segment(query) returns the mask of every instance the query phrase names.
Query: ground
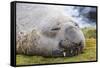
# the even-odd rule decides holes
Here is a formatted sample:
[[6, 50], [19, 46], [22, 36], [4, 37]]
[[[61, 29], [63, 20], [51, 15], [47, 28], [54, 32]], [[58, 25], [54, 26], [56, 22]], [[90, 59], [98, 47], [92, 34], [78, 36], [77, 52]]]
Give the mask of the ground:
[[54, 57], [50, 58], [51, 57], [48, 58], [40, 56], [31, 56], [21, 55], [17, 55], [16, 58], [16, 65], [24, 65], [37, 64], [44, 64], [48, 63], [46, 64], [51, 63], [58, 63], [71, 62], [75, 62], [88, 61], [95, 61], [96, 59], [96, 39], [90, 38], [92, 39], [86, 39], [86, 45], [83, 53], [77, 56], [69, 57], [60, 57], [52, 58]]

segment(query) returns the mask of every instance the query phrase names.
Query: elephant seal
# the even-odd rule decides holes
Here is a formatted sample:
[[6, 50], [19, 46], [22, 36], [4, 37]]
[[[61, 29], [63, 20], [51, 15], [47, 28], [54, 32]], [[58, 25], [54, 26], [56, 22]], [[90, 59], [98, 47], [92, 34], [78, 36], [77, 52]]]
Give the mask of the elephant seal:
[[46, 7], [42, 5], [38, 6], [35, 9], [33, 4], [31, 7], [29, 6], [31, 9], [31, 10], [22, 6], [25, 6], [25, 4], [17, 4], [17, 21], [16, 26], [17, 30], [16, 37], [17, 35], [16, 42], [16, 50], [17, 54], [33, 55], [46, 56], [55, 56], [53, 57], [60, 56], [74, 56], [79, 54], [82, 53], [85, 46], [85, 38], [83, 34], [83, 33], [77, 23], [73, 20], [71, 16], [66, 16], [66, 14], [64, 12], [60, 11], [59, 7], [51, 6], [46, 6]]
[[[66, 27], [62, 28], [64, 27], [59, 27], [51, 29], [51, 31], [47, 30], [49, 31], [39, 31], [39, 29], [34, 29], [30, 32], [26, 34], [20, 33], [24, 35], [21, 36], [21, 35], [18, 36], [22, 38], [17, 39], [17, 53], [20, 54], [33, 55], [48, 56], [55, 56], [53, 57], [60, 56], [74, 56], [79, 54], [82, 53], [83, 49], [85, 45], [85, 41], [84, 36], [79, 27], [77, 28], [75, 28], [71, 26], [67, 28]], [[68, 25], [67, 23], [66, 25]]]

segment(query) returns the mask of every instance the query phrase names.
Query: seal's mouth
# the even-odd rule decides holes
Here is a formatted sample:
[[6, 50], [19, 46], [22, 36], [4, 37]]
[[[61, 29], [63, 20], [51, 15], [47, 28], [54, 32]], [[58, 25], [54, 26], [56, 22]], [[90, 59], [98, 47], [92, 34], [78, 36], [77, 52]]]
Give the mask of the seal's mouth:
[[68, 40], [61, 40], [59, 43], [59, 47], [62, 51], [64, 57], [67, 56], [74, 56], [79, 54], [83, 52], [83, 45], [81, 40], [79, 43], [75, 43]]

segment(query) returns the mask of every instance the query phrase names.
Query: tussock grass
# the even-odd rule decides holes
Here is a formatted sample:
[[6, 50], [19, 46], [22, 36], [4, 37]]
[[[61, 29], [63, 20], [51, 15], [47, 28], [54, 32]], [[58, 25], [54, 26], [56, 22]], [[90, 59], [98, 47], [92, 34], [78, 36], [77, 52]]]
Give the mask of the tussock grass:
[[96, 39], [90, 38], [92, 39], [86, 39], [86, 45], [83, 53], [78, 55], [79, 56], [67, 57], [60, 57], [52, 58], [54, 57], [49, 58], [51, 57], [48, 58], [40, 56], [32, 56], [20, 55], [16, 55], [16, 64], [19, 65], [24, 65], [37, 64], [44, 64], [48, 63], [46, 64], [51, 63], [58, 63], [71, 62], [75, 62], [88, 61], [95, 61], [96, 59]]

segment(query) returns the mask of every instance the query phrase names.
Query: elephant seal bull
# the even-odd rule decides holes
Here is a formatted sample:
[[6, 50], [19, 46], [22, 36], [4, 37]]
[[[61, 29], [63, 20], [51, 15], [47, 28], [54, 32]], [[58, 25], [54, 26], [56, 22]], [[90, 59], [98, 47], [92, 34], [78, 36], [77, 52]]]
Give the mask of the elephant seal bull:
[[[84, 36], [80, 29], [81, 28], [74, 28], [77, 26], [73, 27], [71, 26], [69, 27], [64, 29], [63, 27], [55, 28], [51, 29], [51, 31], [40, 31], [36, 29], [33, 29], [32, 32], [30, 32], [24, 35], [25, 34], [21, 33], [22, 35], [23, 36], [19, 35], [19, 37], [21, 38], [17, 39], [17, 53], [19, 54], [34, 55], [49, 56], [74, 56], [79, 54], [82, 53], [85, 43]], [[70, 28], [71, 27], [73, 28]]]
[[[25, 12], [23, 12], [22, 11], [23, 7], [20, 7], [20, 11], [22, 12], [19, 12], [21, 13], [17, 12], [18, 17], [17, 15], [17, 31], [16, 35], [17, 33], [16, 44], [16, 50], [17, 54], [33, 55], [48, 56], [74, 56], [79, 54], [82, 53], [85, 45], [85, 38], [81, 30], [78, 25], [70, 16], [66, 16], [63, 12], [56, 9], [53, 9], [53, 8], [49, 6], [51, 8], [49, 8], [42, 6], [42, 8], [40, 12], [39, 13], [40, 8], [39, 10], [40, 7], [37, 7], [33, 12], [27, 13], [26, 11], [30, 11], [27, 9], [26, 8], [25, 14], [26, 14], [23, 18], [24, 15], [20, 15], [23, 16], [21, 17], [19, 15], [20, 14]], [[33, 18], [29, 20], [27, 20], [24, 22], [22, 22], [26, 19], [25, 17], [26, 17]], [[25, 18], [25, 19], [24, 20], [20, 20], [20, 17], [22, 19]], [[29, 22], [28, 24], [25, 22]], [[35, 27], [33, 26], [34, 24], [35, 26]], [[27, 30], [22, 30], [25, 29]], [[19, 6], [21, 6], [20, 4]], [[18, 11], [18, 7], [17, 10]], [[23, 9], [25, 10], [25, 8]], [[40, 20], [37, 20], [38, 19]], [[34, 21], [31, 21], [32, 20]]]

